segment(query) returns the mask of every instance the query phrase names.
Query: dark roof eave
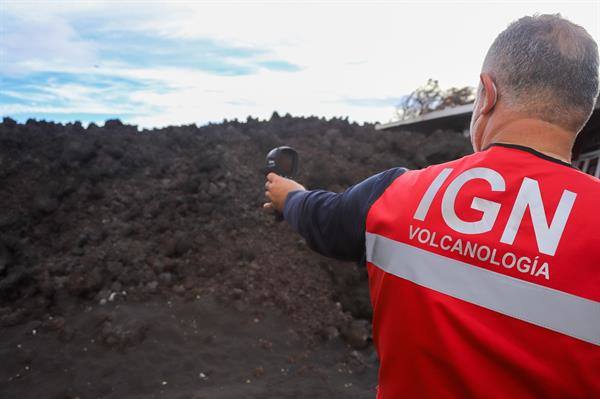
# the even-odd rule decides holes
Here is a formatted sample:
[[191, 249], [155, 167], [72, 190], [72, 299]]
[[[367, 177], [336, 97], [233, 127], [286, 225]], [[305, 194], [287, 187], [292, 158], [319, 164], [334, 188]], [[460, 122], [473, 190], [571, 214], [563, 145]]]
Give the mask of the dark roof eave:
[[446, 108], [438, 111], [434, 111], [418, 117], [410, 119], [382, 124], [377, 124], [375, 127], [376, 130], [386, 130], [398, 127], [407, 127], [419, 125], [423, 123], [439, 119], [450, 119], [468, 115], [472, 113], [473, 103], [450, 108]]

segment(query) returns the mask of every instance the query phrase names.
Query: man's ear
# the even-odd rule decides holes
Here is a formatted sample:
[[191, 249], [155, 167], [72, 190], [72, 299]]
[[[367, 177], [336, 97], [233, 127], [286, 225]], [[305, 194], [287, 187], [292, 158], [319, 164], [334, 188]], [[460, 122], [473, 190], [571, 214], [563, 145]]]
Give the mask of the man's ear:
[[496, 104], [498, 94], [496, 86], [492, 78], [489, 74], [485, 73], [480, 73], [480, 80], [482, 84], [482, 91], [483, 89], [482, 97], [482, 101], [481, 114], [487, 114], [493, 109]]

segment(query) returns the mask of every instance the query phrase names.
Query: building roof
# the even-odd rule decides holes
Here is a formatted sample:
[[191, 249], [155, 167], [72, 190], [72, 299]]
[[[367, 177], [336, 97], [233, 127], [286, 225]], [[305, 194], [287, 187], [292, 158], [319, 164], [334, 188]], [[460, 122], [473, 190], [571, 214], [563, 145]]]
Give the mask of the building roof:
[[[473, 109], [473, 103], [464, 105], [453, 107], [431, 112], [414, 118], [381, 124], [377, 124], [375, 127], [376, 130], [385, 130], [403, 127], [413, 127], [419, 125], [426, 127], [425, 125], [431, 125], [436, 124], [439, 122], [447, 122], [457, 118], [462, 119], [471, 114]], [[437, 123], [431, 123], [435, 121]]]
[[[473, 103], [469, 104], [453, 107], [431, 112], [417, 117], [404, 120], [374, 125], [376, 130], [393, 130], [408, 129], [432, 131], [438, 128], [456, 130], [461, 131], [468, 126], [473, 108]], [[598, 113], [600, 108], [600, 96], [595, 103], [594, 114]]]

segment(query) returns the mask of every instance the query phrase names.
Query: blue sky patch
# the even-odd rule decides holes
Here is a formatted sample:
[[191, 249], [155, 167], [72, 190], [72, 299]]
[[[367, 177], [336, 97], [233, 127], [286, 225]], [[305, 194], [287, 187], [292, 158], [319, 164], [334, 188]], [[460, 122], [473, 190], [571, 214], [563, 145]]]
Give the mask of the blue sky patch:
[[[115, 113], [123, 112], [123, 109], [129, 110], [137, 108], [148, 109], [146, 105], [139, 101], [135, 101], [131, 98], [131, 94], [140, 90], [161, 90], [165, 93], [169, 88], [156, 81], [123, 78], [125, 77], [86, 73], [81, 74], [62, 72], [36, 72], [28, 75], [15, 77], [0, 76], [0, 82], [2, 89], [0, 93], [0, 113], [4, 116], [8, 114], [20, 119], [26, 119], [38, 114], [58, 116], [61, 121], [62, 112], [50, 113], [43, 110], [52, 109], [82, 109], [80, 114], [65, 110], [65, 114], [76, 115], [83, 115], [87, 118], [98, 114], [82, 108], [81, 99], [101, 107], [115, 109]], [[73, 90], [83, 91], [79, 95], [71, 94]], [[81, 98], [87, 94], [91, 98]], [[107, 112], [102, 114], [111, 117]]]
[[269, 70], [275, 71], [296, 72], [302, 69], [300, 66], [284, 61], [280, 61], [274, 60], [272, 61], [264, 61], [259, 63], [259, 65]]
[[[71, 20], [67, 28], [54, 28], [52, 24], [43, 24], [38, 28], [29, 21], [21, 21], [17, 18], [1, 22], [11, 27], [1, 30], [6, 39], [0, 42], [0, 54], [5, 58], [0, 66], [0, 114], [10, 116], [20, 121], [35, 117], [63, 121], [79, 119], [83, 122], [96, 121], [121, 115], [146, 115], [165, 111], [158, 106], [143, 102], [144, 95], [133, 96], [137, 93], [160, 95], [186, 89], [185, 84], [174, 87], [169, 86], [166, 80], [122, 77], [119, 73], [138, 69], [147, 70], [166, 68], [199, 71], [222, 77], [246, 76], [257, 73], [262, 69], [284, 72], [295, 72], [301, 70], [299, 66], [272, 56], [267, 48], [236, 45], [210, 38], [178, 38], [161, 35], [157, 32], [144, 32], [127, 29], [126, 25], [122, 28], [108, 28], [104, 17]], [[39, 65], [32, 70], [17, 67], [23, 62]], [[54, 58], [53, 46], [64, 52]], [[57, 35], [63, 39], [65, 43], [57, 43]], [[115, 114], [105, 112], [114, 109]]]

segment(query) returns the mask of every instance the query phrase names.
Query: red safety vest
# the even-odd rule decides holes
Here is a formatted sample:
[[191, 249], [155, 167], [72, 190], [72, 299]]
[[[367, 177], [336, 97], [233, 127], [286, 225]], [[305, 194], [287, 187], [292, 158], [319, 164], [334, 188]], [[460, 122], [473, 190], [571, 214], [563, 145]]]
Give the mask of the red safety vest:
[[366, 220], [366, 248], [371, 300], [373, 307], [373, 338], [380, 360], [378, 398], [600, 398], [600, 180], [525, 147], [494, 145], [487, 150], [450, 162], [404, 173], [395, 180], [371, 207]]

